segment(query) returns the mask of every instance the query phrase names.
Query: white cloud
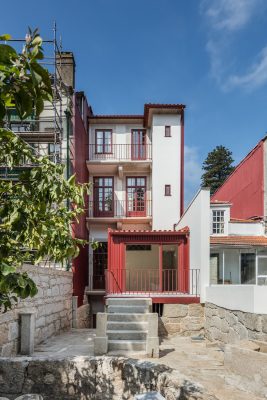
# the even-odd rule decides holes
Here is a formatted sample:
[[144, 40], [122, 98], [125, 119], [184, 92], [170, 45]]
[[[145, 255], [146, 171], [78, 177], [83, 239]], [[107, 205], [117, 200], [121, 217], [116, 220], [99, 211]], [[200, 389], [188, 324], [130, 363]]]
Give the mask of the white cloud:
[[198, 148], [194, 147], [185, 146], [184, 152], [185, 158], [185, 164], [184, 162], [185, 168], [185, 204], [188, 204], [193, 197], [197, 191], [201, 184], [202, 167], [199, 159]]
[[250, 91], [255, 89], [263, 85], [267, 82], [267, 47], [263, 48], [258, 57], [258, 62], [254, 63], [246, 74], [242, 75], [233, 75], [229, 77], [225, 85], [225, 89], [227, 90], [231, 89], [235, 87], [241, 87]]
[[248, 23], [248, 22], [259, 9], [262, 4], [263, 4], [263, 0], [203, 0], [201, 6], [202, 11], [208, 18], [214, 29], [221, 30], [234, 31], [240, 29]]
[[201, 12], [205, 17], [209, 26], [208, 31], [208, 38], [206, 48], [210, 58], [211, 70], [211, 75], [217, 82], [220, 86], [222, 90], [230, 90], [236, 88], [240, 88], [249, 90], [253, 90], [263, 85], [267, 82], [267, 47], [263, 48], [258, 57], [258, 61], [253, 64], [245, 74], [230, 74], [231, 66], [234, 58], [229, 55], [231, 48], [233, 34], [245, 27], [256, 14], [261, 14], [266, 11], [267, 0], [202, 0], [201, 5]]

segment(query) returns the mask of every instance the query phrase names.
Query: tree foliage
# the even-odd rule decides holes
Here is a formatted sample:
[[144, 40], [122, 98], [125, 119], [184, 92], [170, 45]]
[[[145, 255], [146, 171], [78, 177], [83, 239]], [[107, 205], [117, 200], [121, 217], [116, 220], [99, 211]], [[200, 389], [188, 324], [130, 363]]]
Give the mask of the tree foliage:
[[230, 175], [234, 168], [232, 164], [233, 163], [232, 152], [228, 149], [221, 145], [215, 147], [215, 149], [208, 153], [207, 157], [203, 163], [202, 168], [204, 172], [202, 176], [202, 187], [210, 187], [211, 194], [214, 194], [216, 190], [220, 187], [229, 175]]
[[[18, 54], [12, 47], [6, 44], [0, 44], [0, 164], [8, 169], [20, 166], [22, 159], [27, 159], [33, 167], [21, 170], [16, 181], [0, 179], [0, 310], [7, 310], [20, 299], [37, 294], [37, 288], [34, 282], [21, 268], [24, 263], [36, 264], [45, 259], [63, 263], [67, 260], [78, 255], [80, 245], [85, 242], [73, 237], [71, 227], [73, 222], [84, 210], [84, 198], [89, 189], [87, 184], [75, 184], [75, 175], [66, 181], [64, 177], [64, 166], [50, 161], [48, 157], [34, 154], [33, 149], [19, 137], [5, 127], [4, 123], [9, 117], [10, 106], [14, 108], [22, 120], [34, 113], [38, 116], [44, 107], [44, 101], [52, 101], [52, 93], [49, 74], [37, 61], [43, 58], [42, 40], [36, 29], [33, 33], [29, 30], [22, 53]], [[3, 35], [1, 39], [9, 40], [9, 35]], [[67, 207], [67, 201], [71, 204], [71, 208]]]

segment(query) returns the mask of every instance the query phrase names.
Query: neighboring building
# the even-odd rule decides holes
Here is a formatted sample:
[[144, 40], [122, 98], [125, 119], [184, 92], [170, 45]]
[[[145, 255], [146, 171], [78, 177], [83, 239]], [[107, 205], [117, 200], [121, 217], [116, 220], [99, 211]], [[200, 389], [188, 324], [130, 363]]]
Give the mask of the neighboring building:
[[[132, 296], [151, 296], [154, 303], [200, 302], [197, 291], [197, 281], [199, 272], [197, 264], [194, 271], [189, 272], [189, 232], [186, 228], [177, 232], [174, 229], [174, 224], [183, 212], [184, 190], [184, 104], [144, 104], [144, 115], [89, 115], [89, 154], [87, 163], [89, 179], [93, 186], [93, 192], [89, 199], [89, 214], [88, 219], [89, 239], [99, 241], [99, 247], [95, 250], [90, 249], [89, 268], [89, 286], [87, 291], [91, 306], [91, 311], [94, 316], [99, 311], [103, 310], [103, 295]], [[194, 297], [192, 297], [194, 285]]]
[[267, 137], [264, 137], [256, 146], [237, 166], [221, 187], [213, 194], [212, 201], [227, 201], [232, 204], [231, 211], [231, 218], [245, 219], [258, 218], [263, 219], [267, 214]]
[[178, 230], [187, 225], [190, 231], [190, 269], [196, 259], [200, 260], [201, 280], [200, 290], [202, 302], [205, 302], [206, 332], [208, 338], [218, 340], [225, 343], [252, 338], [266, 340], [266, 329], [264, 321], [267, 317], [267, 269], [266, 200], [266, 138], [263, 138], [258, 144], [241, 162], [214, 195], [209, 200], [209, 190], [201, 189], [188, 207], [177, 226]]

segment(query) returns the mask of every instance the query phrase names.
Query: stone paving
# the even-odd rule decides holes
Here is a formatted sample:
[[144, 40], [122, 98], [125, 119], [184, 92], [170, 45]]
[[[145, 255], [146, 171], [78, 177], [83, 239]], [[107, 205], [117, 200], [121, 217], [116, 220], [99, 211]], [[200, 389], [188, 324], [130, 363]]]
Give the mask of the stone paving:
[[[195, 382], [204, 386], [205, 390], [219, 400], [259, 400], [263, 398], [241, 390], [238, 386], [234, 386], [229, 383], [235, 381], [234, 377], [227, 372], [224, 367], [223, 362], [224, 355], [222, 350], [218, 346], [207, 347], [206, 342], [192, 342], [190, 337], [173, 336], [163, 340], [160, 346], [160, 357], [152, 362], [165, 365], [177, 370]], [[94, 345], [93, 347], [94, 330], [82, 329], [72, 331], [50, 339], [45, 343], [36, 347], [36, 350], [33, 356], [35, 358], [68, 358], [82, 356], [90, 356], [94, 355]], [[152, 359], [147, 359], [148, 361], [152, 361]], [[132, 358], [135, 358], [133, 354]]]

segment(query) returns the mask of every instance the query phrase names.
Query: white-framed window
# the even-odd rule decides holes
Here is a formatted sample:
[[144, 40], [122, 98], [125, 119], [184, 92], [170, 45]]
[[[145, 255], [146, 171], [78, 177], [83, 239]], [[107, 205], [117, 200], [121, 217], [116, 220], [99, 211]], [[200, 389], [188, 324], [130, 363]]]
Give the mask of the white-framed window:
[[225, 211], [223, 210], [213, 210], [212, 215], [212, 233], [215, 234], [223, 234], [225, 231]]

